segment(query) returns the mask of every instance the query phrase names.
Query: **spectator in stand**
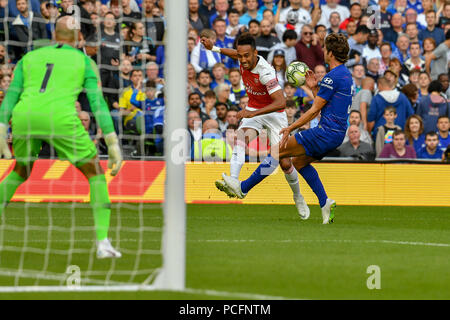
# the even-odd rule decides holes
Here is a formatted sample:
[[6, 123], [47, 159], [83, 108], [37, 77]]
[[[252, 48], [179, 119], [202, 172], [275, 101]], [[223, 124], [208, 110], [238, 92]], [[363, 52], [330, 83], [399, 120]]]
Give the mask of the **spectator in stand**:
[[385, 71], [384, 76], [389, 82], [390, 86], [398, 90], [402, 89], [401, 88], [398, 81], [398, 74], [393, 69], [389, 69]]
[[276, 72], [278, 81], [282, 89], [284, 86], [286, 79], [285, 75], [287, 66], [285, 58], [285, 54], [283, 50], [279, 49], [278, 49], [273, 53], [272, 68], [273, 66]]
[[[100, 36], [101, 36], [100, 55], [100, 65], [101, 63], [100, 72], [101, 80], [103, 88], [113, 89], [117, 89], [115, 80], [118, 76], [120, 61], [120, 51], [121, 43], [120, 35], [116, 30], [116, 24], [115, 17], [110, 11], [104, 16], [103, 27]], [[105, 97], [111, 107], [115, 95], [110, 92], [104, 92]]]
[[247, 12], [240, 17], [239, 22], [241, 24], [247, 26], [250, 21], [254, 19], [258, 20], [260, 22], [263, 18], [262, 14], [258, 10], [258, 1], [256, 0], [247, 0], [246, 4], [247, 6]]
[[288, 122], [288, 125], [290, 125], [298, 119], [295, 116], [297, 112], [298, 109], [297, 108], [295, 101], [291, 100], [286, 100], [286, 106], [285, 110]]
[[203, 102], [204, 102], [201, 108], [202, 112], [203, 112], [208, 115], [211, 119], [217, 119], [217, 115], [215, 107], [216, 101], [217, 103], [217, 98], [215, 92], [212, 90], [207, 90], [203, 98]]
[[[341, 33], [345, 34], [346, 27], [344, 30], [342, 30], [340, 29], [341, 21], [340, 14], [337, 12], [333, 12], [330, 14], [329, 23], [330, 27], [326, 30], [328, 34], [333, 33]], [[348, 24], [348, 22], [347, 21], [346, 28]]]
[[380, 52], [381, 56], [380, 63], [380, 72], [383, 73], [389, 68], [389, 64], [391, 59], [392, 53], [392, 48], [389, 42], [383, 42], [380, 46]]
[[[401, 92], [405, 94], [405, 95], [408, 99], [414, 111], [415, 112], [416, 112], [418, 105], [419, 94], [418, 89], [416, 85], [412, 83], [409, 83], [402, 87]], [[418, 74], [418, 71], [415, 72]]]
[[80, 1], [82, 6], [78, 6], [80, 13], [80, 27], [81, 27], [80, 31], [83, 36], [83, 39], [88, 39], [88, 37], [93, 37], [91, 36], [96, 35], [96, 29], [90, 16], [94, 13], [95, 7], [95, 0], [83, 0], [85, 1]]
[[[324, 58], [323, 51], [319, 42], [318, 35], [313, 33], [313, 28], [309, 25], [304, 25], [302, 29], [301, 38], [295, 46], [297, 60], [301, 61], [308, 65], [309, 69], [314, 69], [316, 65], [320, 64], [324, 64]], [[286, 59], [288, 65], [291, 63]]]
[[393, 133], [393, 142], [385, 145], [382, 151], [379, 156], [379, 158], [387, 158], [408, 159], [416, 159], [416, 153], [413, 147], [406, 145], [405, 132], [398, 130]]
[[377, 46], [378, 38], [378, 33], [375, 29], [371, 29], [368, 38], [368, 42], [364, 47], [362, 52], [361, 57], [366, 63], [371, 59], [376, 57], [379, 61], [382, 58], [380, 50]]
[[425, 146], [425, 135], [423, 134], [424, 130], [422, 118], [416, 114], [412, 114], [407, 120], [405, 126], [405, 130], [406, 144], [414, 147], [417, 155], [421, 148]]
[[191, 153], [192, 155], [194, 149], [194, 145], [196, 142], [201, 140], [202, 134], [202, 122], [198, 112], [193, 110], [192, 111], [188, 111], [187, 116], [188, 127], [188, 131], [190, 139], [190, 147]]
[[431, 10], [426, 12], [426, 20], [427, 28], [419, 32], [419, 39], [423, 41], [425, 38], [429, 38], [429, 37], [434, 39], [437, 45], [438, 45], [445, 41], [445, 35], [443, 29], [439, 27], [436, 27], [436, 12], [433, 10]]
[[[350, 16], [344, 20], [343, 21], [340, 25], [339, 27], [341, 30], [345, 30], [349, 21], [351, 20], [357, 22], [355, 23], [359, 24], [362, 14], [361, 4], [357, 2], [354, 2], [350, 7]], [[330, 13], [330, 17], [331, 19], [331, 15]]]
[[405, 25], [412, 23], [416, 24], [417, 28], [420, 30], [426, 29], [425, 28], [425, 26], [420, 24], [417, 20], [418, 14], [414, 9], [410, 8], [408, 9], [407, 9], [404, 16], [405, 16]]
[[393, 44], [397, 43], [398, 37], [399, 35], [403, 33], [402, 19], [402, 15], [399, 13], [394, 13], [393, 15], [392, 13], [391, 24], [390, 22], [391, 27], [389, 28], [385, 28], [381, 31], [383, 31], [385, 41], [389, 42]]
[[12, 22], [12, 27], [10, 31], [10, 36], [13, 40], [15, 35], [18, 41], [23, 44], [20, 46], [14, 46], [16, 56], [16, 60], [19, 60], [24, 53], [32, 50], [33, 41], [38, 40], [47, 39], [47, 34], [46, 25], [42, 17], [38, 12], [34, 12], [29, 9], [27, 0], [17, 0], [16, 3], [18, 14]]
[[337, 12], [339, 13], [342, 20], [346, 19], [350, 16], [350, 12], [348, 8], [344, 6], [338, 4], [339, 0], [326, 0], [326, 4], [325, 5], [321, 5], [321, 9], [322, 13], [321, 18], [318, 23], [325, 25], [328, 29], [330, 26], [329, 22], [330, 14], [333, 12]]
[[239, 20], [240, 16], [238, 11], [234, 8], [229, 11], [228, 15], [228, 19], [229, 23], [226, 30], [226, 34], [231, 37], [236, 37], [242, 28], [246, 28], [243, 25], [239, 24]]
[[450, 137], [449, 133], [450, 125], [450, 121], [448, 116], [440, 116], [438, 119], [437, 125], [439, 138], [439, 149], [440, 147], [442, 151], [445, 151], [448, 146], [449, 144], [450, 146]]
[[372, 99], [372, 94], [374, 90], [375, 85], [375, 81], [371, 77], [367, 77], [362, 80], [362, 89], [355, 95], [352, 103], [351, 110], [360, 112], [362, 118], [363, 128], [367, 130], [367, 112], [371, 103]]
[[405, 0], [394, 0], [388, 7], [388, 11], [393, 14], [395, 13], [404, 14], [406, 9], [407, 9], [407, 1]]
[[165, 82], [164, 79], [159, 77], [159, 70], [158, 65], [154, 62], [149, 62], [146, 64], [145, 73], [146, 71], [145, 77], [146, 75], [145, 81], [153, 81], [156, 83], [156, 87], [158, 91], [162, 91], [164, 87]]
[[[146, 27], [146, 35], [155, 41], [159, 43], [163, 40], [164, 35], [165, 31], [165, 23], [164, 19], [160, 16], [153, 14], [153, 10], [155, 6], [154, 0], [143, 0], [142, 4], [143, 10], [143, 21]], [[205, 28], [209, 27], [208, 24]]]
[[385, 120], [385, 124], [379, 127], [378, 126], [375, 142], [376, 155], [379, 156], [384, 147], [385, 144], [392, 143], [392, 137], [393, 133], [397, 130], [401, 130], [400, 126], [394, 124], [395, 119], [397, 118], [397, 114], [396, 109], [392, 106], [387, 106], [384, 111], [383, 116]]
[[272, 47], [267, 60], [270, 64], [272, 63], [275, 51], [280, 50], [284, 50], [286, 63], [288, 65], [293, 61], [298, 59], [298, 51], [296, 51], [297, 35], [294, 30], [286, 30], [283, 36], [283, 42], [279, 43]]
[[431, 82], [431, 79], [429, 75], [426, 71], [419, 73], [419, 101], [423, 99], [424, 97], [428, 96], [428, 87]]
[[403, 65], [406, 60], [410, 57], [409, 52], [409, 44], [410, 44], [408, 35], [402, 34], [398, 36], [396, 44], [396, 48], [393, 53], [393, 57], [394, 55], [400, 62]]
[[385, 119], [383, 118], [384, 110], [387, 106], [394, 106], [397, 113], [397, 117], [395, 121], [395, 124], [403, 128], [408, 117], [413, 114], [413, 110], [408, 100], [404, 94], [398, 91], [393, 89], [388, 80], [384, 77], [380, 77], [378, 80], [378, 88], [379, 92], [373, 97], [368, 115], [368, 132], [372, 131], [372, 135], [375, 139], [377, 132], [377, 128], [385, 124]]
[[442, 15], [440, 16], [438, 22], [438, 26], [443, 29], [444, 29], [446, 25], [448, 25], [450, 22], [450, 3], [448, 2], [446, 2], [442, 4], [442, 10], [438, 10], [441, 11], [442, 11]]
[[133, 10], [130, 6], [130, 0], [121, 0], [122, 10], [122, 15], [123, 23], [129, 27], [131, 28], [133, 24], [134, 23], [139, 20], [141, 20], [142, 16], [138, 9], [137, 10]]
[[133, 22], [129, 30], [128, 38], [130, 39], [129, 44], [125, 46], [124, 50], [127, 57], [132, 63], [133, 65], [140, 66], [150, 61], [156, 61], [156, 48], [153, 42], [153, 40], [145, 36], [145, 25], [141, 22]]
[[[445, 41], [438, 46], [426, 59], [425, 64], [426, 71], [430, 74], [432, 80], [436, 80], [439, 74], [444, 70], [448, 70], [448, 54], [447, 54], [450, 49], [450, 28], [445, 35]], [[431, 62], [434, 64], [430, 67]]]
[[286, 96], [286, 101], [291, 100], [293, 100], [298, 108], [300, 108], [303, 106], [307, 104], [307, 102], [311, 101], [312, 99], [308, 97], [300, 97], [296, 95], [297, 88], [288, 82], [285, 82], [284, 90], [285, 98]]
[[316, 33], [318, 37], [318, 41], [322, 50], [323, 50], [325, 43], [325, 39], [327, 35], [327, 30], [325, 26], [323, 25], [316, 25], [314, 29], [315, 35]]
[[9, 88], [11, 81], [11, 76], [10, 76], [7, 74], [3, 75], [0, 75], [0, 90], [7, 92]]
[[239, 101], [239, 108], [240, 110], [244, 110], [248, 107], [249, 99], [248, 95], [241, 97]]
[[425, 61], [421, 59], [421, 46], [419, 42], [412, 42], [410, 45], [410, 50], [409, 48], [410, 54], [410, 58], [406, 60], [404, 64], [407, 69], [409, 72], [414, 69], [417, 69], [421, 71], [425, 71]]
[[392, 14], [387, 11], [387, 8], [389, 4], [389, 0], [379, 0], [378, 3], [379, 7], [379, 11], [380, 27], [384, 36], [385, 31], [391, 27], [391, 23], [390, 22], [392, 18]]
[[[371, 146], [373, 145], [373, 141], [371, 136], [369, 132], [364, 128], [364, 125], [361, 113], [359, 111], [355, 110], [351, 110], [349, 117], [349, 125], [355, 125], [359, 128], [360, 136], [360, 140], [370, 145]], [[348, 130], [347, 128], [347, 133], [345, 138], [344, 139], [343, 143], [347, 142], [348, 140]]]
[[294, 12], [298, 14], [298, 16], [297, 23], [300, 24], [300, 31], [303, 24], [309, 24], [313, 21], [312, 20], [309, 9], [308, 10], [302, 7], [302, 0], [290, 0], [289, 3], [291, 5], [283, 9], [279, 6], [276, 14], [279, 14], [279, 22], [283, 24], [287, 23], [288, 21], [288, 16], [290, 12]]
[[419, 76], [421, 72], [421, 71], [414, 69], [412, 71], [411, 69], [409, 76], [409, 81], [408, 79], [409, 84], [413, 84], [418, 90], [419, 86]]
[[209, 24], [210, 19], [216, 12], [216, 10], [213, 3], [213, 0], [202, 0], [199, 9], [199, 13], [202, 17], [208, 21], [208, 25], [207, 28], [211, 28], [211, 24]]
[[449, 116], [449, 104], [447, 100], [441, 95], [443, 90], [442, 85], [438, 80], [434, 80], [429, 84], [428, 89], [429, 95], [421, 99], [418, 106], [416, 113], [422, 117], [424, 124], [424, 132], [437, 131], [437, 121], [440, 116]]
[[189, 20], [190, 26], [200, 32], [204, 29], [208, 28], [209, 26], [209, 19], [206, 17], [199, 14], [199, 0], [189, 0], [189, 7], [188, 5], [189, 13]]
[[237, 118], [237, 114], [239, 111], [238, 107], [237, 106], [233, 106], [231, 107], [230, 107], [227, 113], [226, 121], [228, 124], [229, 125], [235, 125], [237, 126], [239, 122], [239, 119]]
[[212, 81], [210, 73], [206, 70], [201, 70], [197, 75], [197, 81], [199, 85], [198, 90], [202, 97], [203, 96], [204, 96], [207, 91], [211, 89], [211, 85], [210, 87]]
[[364, 48], [365, 43], [367, 42], [370, 31], [366, 26], [358, 26], [356, 30], [355, 34], [349, 37], [348, 42], [350, 48], [349, 55], [349, 60], [344, 64], [350, 68], [357, 64], [362, 64], [361, 56]]
[[446, 73], [441, 73], [438, 77], [437, 81], [438, 80], [441, 83], [443, 87], [443, 91], [448, 99], [450, 99], [450, 95], [449, 80], [449, 75]]
[[373, 78], [374, 82], [378, 80], [380, 67], [380, 63], [378, 58], [371, 58], [368, 62], [366, 76]]
[[362, 86], [362, 81], [365, 77], [366, 79], [365, 73], [365, 69], [363, 65], [362, 64], [358, 64], [354, 66], [352, 72], [353, 83], [354, 85], [355, 91], [354, 93], [356, 94], [361, 90]]
[[[436, 43], [434, 39], [432, 38], [425, 38], [423, 42], [423, 53], [422, 55], [425, 60], [425, 62], [427, 57], [432, 55], [434, 50], [436, 49]], [[432, 61], [430, 66], [432, 66], [433, 62]]]
[[[213, 28], [216, 34], [216, 40], [215, 45], [219, 48], [232, 49], [235, 39], [226, 35], [226, 21], [221, 18], [216, 18], [213, 22]], [[229, 69], [239, 66], [237, 61], [221, 53], [221, 60], [225, 67]]]
[[417, 42], [421, 45], [422, 45], [422, 41], [420, 40], [419, 39], [418, 34], [419, 36], [419, 32], [417, 28], [417, 25], [413, 23], [409, 23], [406, 25], [405, 32], [408, 37], [410, 43]]
[[323, 65], [318, 64], [314, 69], [314, 71], [317, 81], [321, 81], [326, 74], [327, 73], [326, 69], [327, 68]]
[[229, 107], [233, 105], [229, 98], [230, 96], [231, 85], [224, 83], [223, 84], [219, 84], [214, 90], [215, 93], [217, 98], [217, 101], [220, 102], [224, 103]]
[[392, 58], [389, 64], [389, 68], [388, 69], [392, 70], [394, 72], [398, 79], [398, 83], [399, 87], [403, 86], [408, 82], [409, 78], [408, 73], [409, 73], [404, 64], [401, 64], [399, 60], [396, 58]]
[[[204, 69], [210, 71], [214, 65], [221, 62], [221, 57], [220, 53], [209, 50], [206, 50], [204, 46], [199, 41], [197, 45], [194, 49], [191, 54], [191, 62], [195, 69], [197, 73], [198, 73]], [[209, 39], [214, 43], [216, 42], [216, 35], [214, 31], [209, 29], [205, 29], [200, 33], [200, 37], [205, 37]]]
[[214, 89], [220, 84], [226, 84], [230, 85], [232, 84], [228, 81], [230, 80], [225, 79], [226, 71], [225, 65], [221, 63], [217, 63], [213, 68], [212, 70], [213, 76], [213, 80], [210, 86], [212, 88], [210, 89]]
[[356, 34], [357, 26], [356, 22], [350, 20], [345, 31], [347, 36], [350, 37]]
[[215, 0], [215, 7], [216, 13], [210, 16], [209, 21], [210, 25], [213, 25], [215, 20], [219, 18], [225, 21], [226, 25], [228, 25], [229, 24], [228, 15], [229, 4], [227, 0]]
[[244, 0], [233, 0], [233, 8], [237, 10], [239, 14], [239, 16], [241, 16], [246, 13], [246, 9], [245, 5]]
[[299, 23], [299, 13], [298, 11], [290, 10], [287, 15], [286, 17], [286, 21], [280, 22], [281, 23], [276, 23], [275, 28], [276, 33], [278, 38], [281, 40], [283, 35], [286, 30], [293, 30], [298, 34], [296, 35], [300, 35], [301, 29], [305, 23]]
[[193, 66], [189, 63], [187, 66], [187, 78], [188, 84], [192, 86], [195, 90], [198, 90], [199, 86], [198, 82], [197, 81], [197, 75]]
[[263, 58], [267, 60], [269, 52], [270, 52], [271, 48], [275, 46], [276, 44], [280, 43], [280, 41], [277, 37], [272, 35], [271, 31], [271, 25], [269, 20], [263, 19], [260, 24], [261, 30], [261, 34], [255, 39], [256, 43], [256, 49], [258, 50], [258, 54], [262, 56]]
[[439, 148], [438, 147], [439, 142], [438, 135], [437, 133], [432, 131], [433, 132], [428, 132], [425, 137], [425, 147], [422, 148], [417, 154], [417, 158], [420, 159], [437, 159], [441, 160], [442, 158], [443, 152], [444, 151]]
[[201, 95], [195, 92], [194, 92], [190, 94], [189, 93], [188, 102], [189, 104], [188, 111], [196, 111], [198, 114], [202, 122], [203, 123], [210, 118], [208, 115], [201, 110], [202, 104]]
[[234, 68], [229, 70], [229, 80], [231, 84], [230, 94], [229, 98], [233, 105], [234, 105], [238, 104], [240, 99], [242, 96], [246, 95], [246, 91], [241, 79], [240, 69]]
[[142, 109], [135, 106], [131, 103], [131, 98], [135, 90], [139, 90], [136, 94], [137, 99], [141, 101], [145, 101], [145, 93], [141, 91], [143, 80], [143, 75], [142, 70], [132, 70], [130, 76], [131, 82], [132, 82], [131, 86], [127, 87], [123, 92], [119, 99], [119, 104], [118, 102], [119, 109], [113, 109], [111, 113], [117, 133], [122, 133], [122, 125], [125, 130], [129, 130], [135, 133], [140, 133], [139, 130], [142, 127], [139, 127], [140, 121], [142, 115]]
[[216, 114], [217, 116], [216, 120], [218, 124], [218, 127], [223, 134], [226, 131], [228, 124], [226, 121], [228, 110], [228, 105], [225, 103], [221, 102], [217, 102], [215, 105]]
[[255, 38], [259, 37], [260, 33], [260, 23], [258, 20], [254, 19], [248, 23], [248, 33], [254, 37]]
[[356, 125], [350, 125], [348, 129], [346, 139], [348, 136], [348, 141], [343, 143], [342, 145], [338, 147], [339, 155], [341, 157], [348, 157], [355, 158], [355, 160], [371, 161], [375, 158], [375, 154], [371, 145], [365, 142], [361, 141], [360, 136], [361, 136], [359, 127]]

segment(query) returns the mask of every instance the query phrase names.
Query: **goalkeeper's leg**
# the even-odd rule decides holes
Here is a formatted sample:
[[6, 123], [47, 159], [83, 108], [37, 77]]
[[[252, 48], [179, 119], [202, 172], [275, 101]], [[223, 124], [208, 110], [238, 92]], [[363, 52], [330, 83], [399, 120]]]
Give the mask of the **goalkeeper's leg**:
[[90, 203], [93, 210], [94, 219], [96, 232], [98, 249], [97, 254], [98, 258], [106, 258], [121, 257], [121, 253], [114, 249], [110, 243], [108, 237], [108, 232], [110, 224], [111, 206], [104, 172], [100, 165], [97, 157], [90, 161], [78, 167], [78, 168], [85, 176], [88, 180], [90, 185]]
[[5, 208], [8, 204], [19, 186], [26, 181], [30, 174], [31, 173], [32, 163], [28, 165], [19, 164], [17, 161], [12, 172], [1, 182], [0, 187], [0, 216], [1, 216]]

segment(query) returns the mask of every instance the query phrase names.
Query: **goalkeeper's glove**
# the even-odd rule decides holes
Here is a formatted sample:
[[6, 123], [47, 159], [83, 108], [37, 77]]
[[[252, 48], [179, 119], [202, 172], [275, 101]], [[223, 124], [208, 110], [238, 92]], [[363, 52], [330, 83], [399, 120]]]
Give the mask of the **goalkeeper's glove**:
[[122, 164], [122, 160], [123, 160], [121, 151], [119, 146], [118, 139], [118, 138], [115, 132], [111, 132], [105, 136], [105, 141], [107, 145], [108, 149], [108, 154], [109, 158], [108, 163], [108, 168], [111, 169], [111, 175], [114, 176], [118, 173]]
[[12, 157], [7, 141], [7, 134], [8, 126], [2, 123], [0, 123], [0, 159], [2, 156], [6, 159], [11, 159]]

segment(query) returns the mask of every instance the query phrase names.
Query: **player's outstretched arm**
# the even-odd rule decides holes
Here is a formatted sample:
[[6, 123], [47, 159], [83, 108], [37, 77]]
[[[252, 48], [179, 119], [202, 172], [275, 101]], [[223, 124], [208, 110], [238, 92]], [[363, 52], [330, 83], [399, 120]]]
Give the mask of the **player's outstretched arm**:
[[94, 64], [96, 63], [86, 56], [86, 67], [84, 87], [92, 110], [97, 122], [104, 134], [105, 141], [107, 145], [109, 158], [108, 163], [108, 168], [111, 169], [111, 175], [115, 176], [119, 171], [123, 160], [121, 150], [120, 150], [118, 138], [115, 132], [109, 109], [104, 99], [101, 89], [101, 84], [99, 79], [97, 66]]
[[233, 49], [221, 48], [216, 47], [213, 42], [209, 39], [205, 37], [202, 37], [200, 41], [204, 45], [206, 49], [214, 51], [225, 55], [231, 58], [236, 60], [238, 59], [237, 50]]

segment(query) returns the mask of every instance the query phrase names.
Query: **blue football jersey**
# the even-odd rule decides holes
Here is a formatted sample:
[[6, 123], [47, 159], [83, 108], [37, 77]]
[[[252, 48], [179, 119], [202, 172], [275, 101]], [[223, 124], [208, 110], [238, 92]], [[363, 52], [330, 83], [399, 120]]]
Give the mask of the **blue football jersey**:
[[319, 83], [319, 91], [317, 95], [327, 101], [327, 104], [321, 109], [321, 118], [319, 124], [323, 128], [344, 133], [344, 136], [347, 129], [347, 121], [349, 112], [352, 102], [352, 87], [353, 81], [352, 76], [348, 69], [343, 64], [336, 67], [329, 72], [324, 77]]

